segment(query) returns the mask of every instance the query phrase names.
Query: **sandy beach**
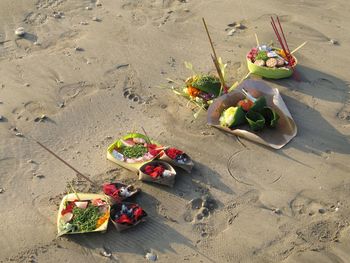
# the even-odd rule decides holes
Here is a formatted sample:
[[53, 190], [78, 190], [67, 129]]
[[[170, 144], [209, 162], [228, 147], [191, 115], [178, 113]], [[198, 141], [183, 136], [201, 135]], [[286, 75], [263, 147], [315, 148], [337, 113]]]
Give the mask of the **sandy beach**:
[[[182, 0], [97, 0], [1, 0], [0, 8], [0, 262], [146, 262], [146, 252], [156, 253], [158, 262], [350, 262], [350, 91], [349, 58], [347, 51], [350, 45], [350, 6], [346, 0], [243, 1], [239, 0], [204, 1]], [[277, 41], [269, 21], [272, 15], [280, 16], [291, 50], [308, 40], [306, 45], [295, 54], [299, 62], [297, 69], [301, 79], [266, 80], [271, 87], [278, 88], [298, 128], [298, 135], [282, 149], [276, 150], [233, 136], [206, 125], [206, 115], [204, 111], [195, 119], [187, 101], [170, 90], [169, 78], [181, 83], [192, 73], [184, 66], [184, 61], [190, 61], [198, 72], [215, 72], [209, 43], [201, 19], [205, 17], [218, 55], [228, 64], [227, 79], [230, 84], [241, 80], [248, 72], [245, 56], [255, 44], [255, 32], [261, 42]], [[135, 200], [149, 213], [146, 222], [120, 234], [110, 225], [107, 232], [57, 237], [56, 221], [58, 207], [70, 181], [79, 192], [102, 192], [76, 176], [74, 172], [37, 145], [32, 138], [37, 139], [98, 184], [115, 180], [136, 184], [143, 191]], [[106, 149], [114, 140], [131, 131], [142, 132], [141, 125], [158, 142], [184, 149], [196, 163], [192, 174], [180, 171], [173, 188], [140, 182], [135, 174], [120, 167], [106, 159]], [[200, 204], [207, 197], [215, 204], [208, 217], [199, 218], [196, 203]], [[22, 37], [17, 37], [13, 31], [22, 26], [27, 33]], [[231, 23], [244, 25], [232, 32]], [[101, 255], [105, 251], [112, 253], [111, 259]]]

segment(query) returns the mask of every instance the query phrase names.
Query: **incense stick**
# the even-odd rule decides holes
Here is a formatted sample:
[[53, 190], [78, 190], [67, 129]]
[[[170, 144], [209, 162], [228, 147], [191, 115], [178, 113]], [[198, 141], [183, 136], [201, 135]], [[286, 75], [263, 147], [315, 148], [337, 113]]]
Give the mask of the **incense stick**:
[[271, 16], [271, 24], [279, 41], [285, 55], [286, 55], [289, 65], [291, 66], [291, 59], [290, 55], [287, 50], [285, 46], [279, 33], [274, 20]]
[[279, 42], [283, 51], [284, 51], [284, 52], [287, 57], [287, 52], [284, 45], [279, 33], [272, 17], [271, 18], [271, 24], [273, 28]]
[[278, 16], [277, 15], [277, 20], [282, 34], [284, 41], [285, 44], [288, 52], [290, 55], [290, 50], [284, 34], [283, 28], [282, 27]]
[[45, 146], [38, 141], [33, 139], [35, 142], [47, 151], [58, 159], [62, 162], [67, 166], [77, 173], [77, 174], [89, 182], [93, 185], [97, 186], [98, 185], [86, 176], [84, 175], [75, 168], [61, 158]]
[[218, 73], [219, 78], [222, 86], [221, 89], [221, 90], [226, 87], [224, 78], [223, 77], [219, 64], [215, 49], [210, 35], [209, 32], [207, 25], [204, 18], [202, 18], [203, 23], [209, 40], [213, 53], [213, 56], [212, 56], [214, 64]]

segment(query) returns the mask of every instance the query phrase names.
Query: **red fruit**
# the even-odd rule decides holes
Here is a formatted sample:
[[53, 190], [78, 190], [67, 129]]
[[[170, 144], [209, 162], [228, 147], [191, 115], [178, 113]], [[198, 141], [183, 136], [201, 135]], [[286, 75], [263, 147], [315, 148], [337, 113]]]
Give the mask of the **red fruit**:
[[66, 208], [61, 211], [61, 214], [62, 216], [66, 214], [67, 213], [71, 213], [74, 207], [75, 203], [74, 200], [73, 202], [69, 202], [66, 207]]
[[237, 106], [241, 106], [242, 107], [244, 111], [249, 111], [252, 106], [253, 106], [253, 102], [247, 99], [243, 99], [245, 100], [240, 100], [237, 105]]

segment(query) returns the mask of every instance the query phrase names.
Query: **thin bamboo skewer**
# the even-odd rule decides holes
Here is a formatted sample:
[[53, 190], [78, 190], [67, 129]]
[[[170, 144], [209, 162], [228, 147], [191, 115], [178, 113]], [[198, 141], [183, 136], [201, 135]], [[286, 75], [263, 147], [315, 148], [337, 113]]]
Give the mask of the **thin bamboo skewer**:
[[300, 45], [292, 51], [291, 50], [291, 54], [295, 53], [296, 52], [300, 49], [305, 45], [307, 44], [307, 41], [306, 41]]
[[258, 36], [255, 32], [254, 36], [255, 34], [256, 43], [258, 48], [260, 46]]
[[219, 65], [217, 56], [212, 40], [210, 35], [209, 32], [207, 25], [204, 18], [202, 18], [203, 23], [209, 40], [213, 53], [213, 54], [212, 58], [215, 66], [217, 70], [222, 87], [222, 88], [226, 89], [225, 81], [223, 76]]
[[91, 179], [84, 175], [75, 168], [68, 163], [64, 160], [49, 149], [38, 141], [33, 139], [35, 142], [47, 151], [58, 159], [62, 162], [67, 166], [77, 173], [77, 174], [92, 184], [92, 185], [97, 186], [97, 184], [91, 180]]

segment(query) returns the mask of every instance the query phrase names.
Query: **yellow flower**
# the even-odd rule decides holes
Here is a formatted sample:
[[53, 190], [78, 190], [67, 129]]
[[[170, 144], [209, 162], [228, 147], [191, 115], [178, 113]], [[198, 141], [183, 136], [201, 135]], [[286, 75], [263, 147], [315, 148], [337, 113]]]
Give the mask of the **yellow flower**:
[[108, 221], [109, 215], [110, 217], [109, 212], [106, 212], [103, 216], [98, 219], [96, 225], [96, 229], [100, 227], [107, 219]]

